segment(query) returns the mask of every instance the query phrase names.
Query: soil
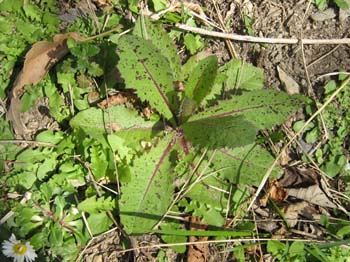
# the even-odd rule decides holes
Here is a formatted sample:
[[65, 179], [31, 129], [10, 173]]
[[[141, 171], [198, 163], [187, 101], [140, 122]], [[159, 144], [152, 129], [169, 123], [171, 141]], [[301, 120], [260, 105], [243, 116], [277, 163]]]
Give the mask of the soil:
[[[313, 14], [317, 14], [320, 12], [314, 5], [309, 5], [309, 1], [298, 1], [288, 0], [283, 2], [262, 0], [260, 1], [233, 1], [241, 4], [228, 3], [226, 0], [219, 0], [218, 5], [225, 22], [232, 20], [228, 33], [247, 34], [247, 30], [243, 23], [241, 14], [245, 13], [254, 18], [255, 22], [251, 25], [255, 36], [277, 38], [340, 39], [348, 36], [350, 25], [350, 20], [334, 6], [329, 8], [334, 11], [335, 17], [326, 19], [323, 21], [315, 21], [311, 18]], [[240, 58], [261, 68], [264, 70], [266, 87], [278, 89], [284, 89], [277, 71], [277, 67], [280, 67], [286, 74], [297, 82], [301, 88], [301, 92], [312, 95], [314, 93], [319, 95], [324, 84], [330, 77], [320, 77], [326, 74], [341, 71], [349, 71], [349, 64], [350, 52], [348, 45], [305, 45], [303, 48], [299, 45], [284, 45], [280, 44], [268, 45], [260, 45], [252, 43], [233, 43], [234, 47]], [[222, 57], [221, 61], [227, 61], [230, 57], [223, 41], [218, 43], [216, 39], [212, 48], [213, 52]], [[206, 7], [211, 11], [210, 16], [215, 22], [217, 17], [214, 7], [211, 6], [211, 1], [208, 1]], [[310, 81], [311, 87], [308, 86], [308, 75]]]

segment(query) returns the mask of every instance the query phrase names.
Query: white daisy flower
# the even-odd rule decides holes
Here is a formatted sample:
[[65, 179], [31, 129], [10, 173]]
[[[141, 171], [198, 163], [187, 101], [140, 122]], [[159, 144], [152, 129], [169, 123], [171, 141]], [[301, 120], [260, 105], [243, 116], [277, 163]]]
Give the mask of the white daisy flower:
[[24, 244], [21, 243], [21, 241], [17, 240], [14, 234], [13, 233], [8, 241], [7, 240], [3, 241], [2, 246], [2, 251], [4, 255], [8, 257], [12, 257], [14, 260], [14, 262], [30, 262], [34, 261], [37, 256], [34, 249], [33, 248], [29, 242], [27, 242]]

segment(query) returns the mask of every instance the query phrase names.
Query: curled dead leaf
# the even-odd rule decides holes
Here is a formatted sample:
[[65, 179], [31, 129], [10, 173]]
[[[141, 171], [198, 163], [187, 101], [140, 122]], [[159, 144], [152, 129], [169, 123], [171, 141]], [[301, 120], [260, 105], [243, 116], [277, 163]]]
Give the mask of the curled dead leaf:
[[268, 183], [267, 194], [262, 197], [259, 201], [259, 202], [262, 207], [266, 207], [267, 205], [268, 199], [270, 199], [277, 202], [282, 202], [287, 199], [288, 195], [287, 191], [281, 186], [277, 180], [273, 180]]
[[33, 44], [32, 48], [28, 51], [25, 57], [24, 65], [22, 70], [18, 76], [13, 87], [12, 92], [13, 97], [18, 97], [22, 95], [24, 86], [29, 85], [34, 85], [40, 82], [44, 77], [53, 65], [56, 63], [64, 56], [68, 53], [68, 48], [66, 42], [67, 38], [72, 38], [79, 41], [86, 39], [73, 32], [65, 34], [59, 34], [53, 37], [53, 42], [43, 41], [38, 42]]
[[319, 186], [320, 185], [313, 185], [306, 188], [291, 188], [287, 190], [289, 195], [299, 199], [305, 200], [309, 202], [322, 207], [335, 208], [337, 207], [328, 197], [325, 193]]
[[9, 101], [9, 107], [6, 115], [7, 119], [11, 122], [17, 136], [21, 137], [24, 133], [24, 126], [20, 119], [20, 109], [21, 107], [20, 98], [24, 91], [24, 87], [28, 85], [34, 85], [40, 82], [45, 76], [53, 65], [69, 52], [66, 41], [69, 37], [79, 41], [86, 39], [73, 32], [65, 34], [59, 34], [53, 37], [53, 42], [43, 41], [35, 43], [27, 53], [25, 59], [23, 68], [17, 77], [14, 83], [8, 99]]
[[110, 96], [105, 99], [97, 104], [99, 108], [105, 109], [109, 107], [114, 105], [118, 105], [125, 104], [129, 99], [128, 97], [120, 93], [118, 93], [118, 94]]

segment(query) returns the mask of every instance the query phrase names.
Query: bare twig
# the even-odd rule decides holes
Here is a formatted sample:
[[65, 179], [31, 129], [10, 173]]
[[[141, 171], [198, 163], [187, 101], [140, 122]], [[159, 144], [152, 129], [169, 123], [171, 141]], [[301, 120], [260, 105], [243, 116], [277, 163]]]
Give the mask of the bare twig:
[[183, 24], [178, 23], [174, 26], [180, 29], [203, 35], [238, 41], [258, 43], [277, 44], [297, 44], [301, 42], [305, 45], [325, 45], [346, 44], [350, 44], [350, 38], [332, 39], [308, 39], [286, 38], [274, 38], [258, 37], [242, 35], [226, 33], [219, 32], [206, 30], [201, 28], [194, 27]]
[[[169, 247], [180, 246], [184, 246], [202, 244], [215, 244], [230, 243], [251, 242], [256, 241], [256, 238], [241, 238], [239, 239], [234, 239], [214, 240], [204, 241], [186, 242], [180, 243], [162, 244], [158, 244], [146, 246], [141, 246], [137, 247], [137, 250], [147, 249], [160, 248]], [[308, 242], [311, 240], [305, 239], [301, 239], [285, 238], [283, 239], [279, 239], [279, 241], [289, 241], [304, 242]], [[136, 249], [134, 248], [130, 249], [127, 249], [119, 251], [117, 251], [117, 255], [118, 254], [134, 251]], [[261, 238], [258, 240], [263, 241], [268, 241], [272, 239], [270, 238]], [[315, 240], [314, 243], [327, 243], [327, 241]]]
[[333, 73], [329, 73], [321, 75], [316, 78], [317, 81], [321, 79], [322, 78], [330, 76], [345, 75], [350, 75], [350, 72], [331, 72]]
[[337, 46], [333, 48], [328, 52], [324, 54], [320, 57], [313, 61], [309, 64], [307, 65], [307, 69], [308, 68], [319, 62], [325, 58], [329, 55], [331, 54], [338, 49], [341, 45], [337, 45]]
[[[212, 1], [216, 12], [219, 20], [219, 23], [223, 32], [227, 32], [227, 30], [224, 23], [223, 18], [220, 11], [218, 6], [215, 0]], [[226, 46], [227, 45], [231, 58], [239, 58], [239, 57], [233, 46], [232, 42], [226, 39], [225, 42]]]
[[[85, 225], [90, 236], [90, 238], [93, 238], [93, 235], [88, 222], [85, 215], [85, 212], [82, 211], [81, 214], [83, 221]], [[77, 204], [78, 205], [79, 205], [79, 201], [76, 195], [74, 195], [74, 198]]]

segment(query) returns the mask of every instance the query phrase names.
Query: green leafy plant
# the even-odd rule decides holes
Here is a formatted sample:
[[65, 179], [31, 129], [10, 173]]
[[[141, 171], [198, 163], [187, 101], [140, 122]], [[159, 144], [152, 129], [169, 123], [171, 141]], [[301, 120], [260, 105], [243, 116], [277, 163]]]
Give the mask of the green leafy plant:
[[[349, 95], [349, 87], [346, 87], [343, 92], [337, 95], [333, 102], [328, 105], [322, 113], [323, 119], [319, 118], [312, 122], [306, 129], [304, 137], [306, 144], [310, 147], [320, 141], [322, 132], [324, 132], [323, 127], [325, 127], [328, 138], [327, 142], [322, 145], [323, 146], [315, 151], [314, 156], [321, 169], [330, 177], [335, 177], [341, 174], [344, 177], [348, 177], [346, 169], [347, 161], [345, 153], [344, 155], [343, 145], [344, 141], [349, 136], [348, 127], [347, 129], [350, 119], [347, 109], [350, 104]], [[337, 82], [332, 80], [325, 85], [324, 90], [324, 94], [321, 102], [327, 101], [330, 96], [338, 87]], [[304, 122], [303, 120], [294, 123], [294, 129], [297, 131]], [[314, 110], [312, 106], [308, 106], [306, 112], [311, 115]], [[344, 80], [343, 76], [340, 76], [340, 80]]]
[[[187, 158], [187, 174], [191, 170], [196, 173], [193, 163], [192, 152], [201, 152], [205, 150], [214, 150], [218, 157], [212, 161], [217, 171], [223, 168], [224, 172], [218, 172], [221, 179], [240, 184], [246, 182], [251, 185], [257, 184], [262, 174], [254, 173], [256, 177], [248, 177], [246, 169], [261, 167], [261, 163], [251, 160], [255, 154], [267, 154], [258, 146], [254, 147], [254, 142], [257, 131], [281, 123], [303, 103], [299, 96], [291, 96], [274, 90], [263, 89], [252, 91], [247, 91], [238, 87], [234, 90], [237, 94], [228, 99], [216, 102], [207, 106], [201, 106], [209, 103], [208, 96], [215, 84], [222, 83], [222, 78], [218, 77], [217, 60], [215, 56], [208, 56], [195, 63], [181, 67], [173, 44], [159, 25], [153, 24], [143, 18], [136, 26], [132, 35], [123, 36], [118, 40], [117, 51], [119, 57], [118, 68], [125, 81], [126, 87], [135, 89], [138, 96], [142, 101], [148, 101], [157, 116], [147, 121], [132, 111], [121, 106], [110, 107], [105, 111], [93, 108], [78, 113], [69, 123], [76, 129], [81, 130], [105, 144], [112, 142], [120, 143], [129, 150], [137, 150], [136, 145], [147, 139], [152, 141], [151, 148], [139, 153], [130, 164], [130, 177], [121, 180], [122, 195], [119, 201], [119, 210], [122, 223], [128, 233], [138, 233], [150, 231], [165, 213], [172, 202], [177, 175], [174, 171], [177, 159]], [[179, 82], [184, 82], [184, 90], [179, 93], [173, 85]], [[262, 160], [262, 167], [272, 159]], [[220, 96], [222, 90], [218, 90], [215, 95]], [[106, 138], [105, 134], [108, 130], [112, 131]]]
[[49, 37], [53, 34], [58, 32], [58, 28], [59, 20], [56, 14], [58, 13], [58, 9], [55, 4], [55, 1], [45, 1], [45, 3], [34, 4], [27, 1], [24, 5], [22, 0], [15, 0], [13, 1], [5, 0], [0, 2], [0, 88], [0, 98], [5, 99], [5, 88], [10, 84], [10, 76], [19, 57], [21, 57], [28, 47], [28, 45]]
[[[345, 10], [349, 8], [350, 6], [350, 2], [347, 0], [335, 0], [331, 1], [333, 2], [340, 8]], [[324, 0], [314, 0], [312, 1], [317, 7], [317, 8], [322, 10], [325, 9], [330, 1]]]
[[267, 242], [267, 251], [270, 252], [277, 261], [288, 261], [293, 262], [306, 261], [306, 258], [304, 248], [304, 243], [302, 242], [293, 242], [290, 244], [289, 242], [283, 243], [279, 241], [278, 241], [271, 240]]

